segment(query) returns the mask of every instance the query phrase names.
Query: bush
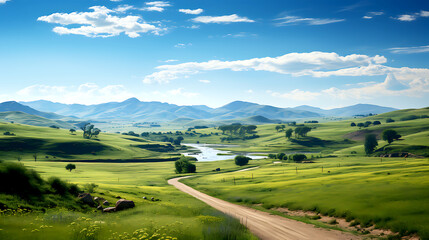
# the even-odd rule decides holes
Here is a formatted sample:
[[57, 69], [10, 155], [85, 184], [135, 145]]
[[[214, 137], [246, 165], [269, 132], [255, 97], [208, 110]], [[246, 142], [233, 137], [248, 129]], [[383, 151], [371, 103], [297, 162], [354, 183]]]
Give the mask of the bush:
[[236, 156], [235, 159], [235, 164], [239, 166], [243, 166], [248, 164], [249, 160], [251, 160], [251, 158], [244, 156], [238, 155], [240, 156]]
[[301, 162], [306, 159], [307, 159], [306, 155], [302, 154], [295, 154], [292, 156], [292, 160], [295, 162]]
[[52, 191], [57, 194], [63, 196], [67, 194], [69, 190], [69, 187], [67, 183], [56, 177], [52, 177], [48, 179], [48, 183], [50, 186]]
[[374, 120], [373, 125], [380, 125], [382, 123], [379, 121], [375, 121]]
[[14, 163], [0, 163], [0, 182], [3, 184], [0, 184], [0, 193], [4, 193], [13, 195], [17, 195], [23, 198], [26, 198], [34, 196], [41, 196], [45, 189], [45, 184], [43, 180], [37, 172], [33, 170], [27, 168], [22, 165]]
[[180, 159], [175, 162], [176, 173], [194, 173], [196, 172], [196, 168], [195, 164], [191, 163], [189, 159], [189, 158], [182, 156]]
[[276, 159], [276, 157], [277, 159], [276, 154], [270, 154], [267, 156], [271, 159]]
[[389, 119], [386, 119], [386, 123], [389, 123], [394, 122], [396, 121], [391, 118], [387, 118]]
[[278, 154], [277, 155], [277, 159], [283, 160], [282, 159], [287, 155], [284, 153], [280, 153]]

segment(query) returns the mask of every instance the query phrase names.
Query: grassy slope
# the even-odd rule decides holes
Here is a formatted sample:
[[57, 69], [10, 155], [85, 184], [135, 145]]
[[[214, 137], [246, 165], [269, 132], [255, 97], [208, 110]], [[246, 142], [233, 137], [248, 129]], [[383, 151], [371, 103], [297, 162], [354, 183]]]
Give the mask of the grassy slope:
[[59, 120], [53, 120], [38, 116], [20, 112], [10, 111], [12, 112], [0, 112], [0, 121], [9, 122], [13, 121], [13, 122], [17, 123], [30, 125], [37, 126], [41, 126], [48, 127], [54, 125], [63, 128], [72, 128], [73, 126], [72, 124]]
[[[0, 157], [4, 160], [16, 159], [20, 154], [23, 159], [32, 159], [32, 154], [37, 153], [39, 160], [53, 160], [53, 156], [56, 156], [55, 160], [65, 159], [70, 160], [116, 159], [129, 159], [152, 158], [169, 158], [171, 154], [149, 151], [135, 146], [137, 145], [160, 144], [146, 141], [140, 138], [115, 134], [101, 133], [97, 139], [83, 139], [81, 132], [78, 132], [74, 135], [70, 134], [67, 130], [44, 127], [38, 127], [18, 124], [0, 123]], [[7, 131], [13, 132], [16, 136], [4, 136], [3, 133]]]
[[[425, 239], [429, 239], [429, 194], [427, 190], [429, 186], [429, 159], [383, 159], [382, 163], [379, 158], [331, 158], [319, 160], [314, 164], [270, 164], [249, 172], [210, 175], [184, 181], [197, 189], [212, 195], [229, 201], [247, 204], [263, 204], [265, 208], [280, 207], [288, 207], [294, 209], [316, 210], [326, 214], [340, 216], [351, 216], [362, 222], [372, 222], [381, 227], [390, 228], [396, 231], [416, 231]], [[235, 186], [233, 182], [234, 177], [237, 181]], [[325, 170], [322, 174], [322, 165]], [[295, 172], [298, 166], [298, 173]]]
[[[233, 151], [268, 152], [294, 151], [331, 153], [335, 152], [339, 154], [350, 154], [351, 151], [358, 150], [358, 153], [363, 154], [362, 147], [364, 134], [359, 138], [349, 141], [345, 140], [351, 133], [359, 131], [375, 132], [379, 134], [385, 129], [394, 129], [403, 136], [404, 141], [393, 142], [392, 147], [404, 145], [416, 145], [429, 146], [429, 140], [424, 138], [429, 132], [429, 118], [406, 121], [399, 121], [399, 118], [410, 115], [419, 115], [429, 114], [429, 109], [425, 109], [417, 109], [401, 110], [365, 118], [352, 119], [340, 121], [315, 124], [304, 124], [315, 128], [307, 136], [321, 140], [315, 143], [308, 142], [312, 138], [305, 138], [297, 139], [303, 143], [301, 144], [291, 141], [287, 141], [283, 131], [277, 133], [275, 129], [276, 124], [264, 125], [258, 125], [257, 132], [260, 138], [245, 141], [239, 140], [230, 141], [229, 144], [237, 144], [241, 146], [240, 148], [229, 148]], [[204, 137], [184, 135], [184, 142], [194, 143], [198, 141], [201, 143], [220, 143], [220, 138], [225, 137], [224, 135]], [[376, 126], [372, 125], [367, 128], [360, 129], [357, 127], [350, 127], [351, 121], [355, 123], [378, 120], [383, 124]], [[204, 134], [217, 133], [221, 134], [221, 131], [211, 128], [207, 129], [195, 130]], [[420, 133], [422, 141], [412, 140], [415, 138], [407, 137], [408, 135]], [[384, 122], [388, 118], [393, 118], [397, 122], [391, 123]], [[379, 147], [387, 144], [383, 141], [379, 141]], [[286, 126], [286, 129], [291, 127]]]
[[[72, 222], [78, 223], [78, 217], [88, 217], [92, 219], [88, 222], [101, 228], [99, 232], [99, 239], [107, 239], [116, 233], [120, 234], [124, 232], [132, 233], [138, 229], [147, 228], [149, 232], [156, 228], [162, 233], [181, 239], [203, 239], [204, 232], [209, 228], [216, 232], [225, 233], [229, 231], [235, 232], [240, 236], [236, 239], [255, 239], [244, 229], [239, 229], [238, 221], [227, 218], [222, 214], [192, 197], [175, 189], [167, 184], [167, 179], [174, 176], [174, 163], [169, 162], [151, 163], [128, 163], [124, 164], [112, 163], [76, 163], [77, 169], [69, 173], [64, 169], [65, 163], [55, 162], [43, 162], [23, 161], [25, 165], [39, 171], [44, 179], [54, 175], [82, 186], [88, 183], [95, 183], [99, 186], [93, 196], [100, 196], [114, 203], [118, 195], [124, 198], [135, 201], [136, 205], [134, 209], [112, 214], [89, 213], [87, 214], [57, 210], [52, 210], [44, 214], [32, 214], [25, 216], [0, 216], [0, 239], [58, 239], [59, 234], [65, 239], [70, 239], [73, 233], [70, 226]], [[226, 170], [235, 170], [239, 168], [230, 161], [221, 162], [197, 163], [199, 174], [211, 173], [213, 169], [220, 167]], [[213, 216], [222, 221], [219, 225], [211, 223], [200, 216]], [[154, 202], [142, 199], [143, 196], [157, 198], [161, 200]], [[51, 228], [42, 228], [41, 225], [54, 226]], [[166, 225], [166, 229], [160, 228]], [[82, 239], [93, 239], [91, 238], [78, 238]], [[39, 231], [30, 232], [35, 229]]]

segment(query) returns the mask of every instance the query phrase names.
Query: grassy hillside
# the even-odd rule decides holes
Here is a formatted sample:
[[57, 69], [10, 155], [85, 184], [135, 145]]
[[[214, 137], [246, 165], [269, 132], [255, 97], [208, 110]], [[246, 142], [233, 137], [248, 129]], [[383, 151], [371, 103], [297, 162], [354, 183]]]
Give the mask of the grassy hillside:
[[[76, 170], [69, 172], [64, 167], [66, 163], [54, 162], [42, 162], [24, 161], [25, 166], [36, 169], [46, 179], [53, 176], [71, 182], [88, 191], [87, 184], [93, 184], [98, 185], [90, 195], [104, 198], [114, 205], [118, 196], [135, 202], [136, 208], [109, 214], [104, 214], [96, 211], [84, 213], [64, 210], [60, 207], [55, 209], [47, 209], [46, 213], [14, 211], [0, 211], [0, 239], [58, 239], [58, 235], [63, 239], [133, 239], [177, 239], [256, 239], [237, 220], [230, 218], [192, 197], [167, 184], [167, 179], [174, 176], [174, 163], [169, 162], [149, 163], [128, 163], [124, 164], [112, 163], [76, 163]], [[196, 163], [199, 174], [211, 173], [212, 169], [219, 167], [220, 162], [215, 163]], [[230, 161], [223, 161], [221, 168], [227, 170], [239, 169]], [[143, 196], [149, 198], [154, 197], [160, 201], [143, 200]], [[139, 238], [146, 234], [148, 238]]]
[[[347, 120], [332, 122], [304, 124], [312, 128], [307, 137], [293, 138], [290, 140], [286, 140], [284, 131], [276, 131], [277, 124], [258, 125], [256, 131], [259, 138], [248, 140], [235, 140], [222, 142], [226, 144], [240, 145], [240, 147], [229, 148], [229, 150], [236, 151], [261, 152], [292, 152], [296, 151], [305, 152], [318, 152], [327, 153], [346, 154], [350, 155], [353, 150], [359, 154], [363, 154], [363, 141], [366, 134], [371, 133], [377, 134], [379, 139], [381, 138], [381, 133], [386, 129], [393, 129], [403, 136], [400, 141], [393, 142], [386, 150], [389, 151], [409, 151], [418, 154], [424, 154], [429, 148], [429, 142], [427, 137], [429, 133], [429, 118], [421, 118], [412, 120], [402, 121], [400, 120], [412, 116], [420, 116], [429, 115], [429, 108], [423, 109], [417, 109], [401, 110], [369, 117], [363, 118], [356, 118]], [[188, 135], [184, 135], [184, 142], [195, 143], [195, 142], [206, 143], [220, 143], [222, 137], [227, 137], [220, 131], [214, 128], [196, 130], [197, 134], [193, 136]], [[359, 123], [363, 123], [366, 121], [380, 121], [381, 125], [371, 125], [365, 128], [353, 127], [349, 126], [352, 122]], [[381, 140], [379, 142], [380, 148], [388, 144]], [[396, 122], [386, 123], [388, 118], [392, 118]], [[286, 126], [285, 129], [291, 128], [296, 129], [291, 126]], [[205, 133], [204, 137], [200, 136]]]
[[10, 111], [12, 112], [0, 112], [0, 122], [12, 122], [29, 125], [38, 126], [48, 127], [54, 125], [61, 128], [69, 129], [75, 127], [71, 124], [60, 120], [53, 120], [42, 117], [41, 116], [33, 115], [22, 112]]
[[[168, 151], [173, 149], [170, 144], [152, 142], [139, 138], [115, 134], [100, 133], [99, 138], [84, 139], [80, 130], [74, 136], [67, 130], [7, 123], [0, 123], [0, 155], [3, 160], [16, 160], [19, 155], [24, 160], [34, 160], [32, 155], [37, 154], [37, 160], [78, 160], [119, 159], [127, 160], [146, 159], [168, 159], [173, 155]], [[8, 132], [15, 134], [12, 136], [7, 136], [2, 134]]]
[[254, 171], [210, 175], [184, 180], [184, 182], [210, 195], [229, 201], [274, 210], [279, 207], [286, 207], [290, 209], [301, 209], [315, 211], [325, 215], [347, 218], [349, 223], [353, 220], [362, 226], [368, 226], [375, 225], [382, 228], [389, 228], [403, 234], [417, 232], [424, 239], [429, 239], [429, 206], [428, 202], [429, 196], [428, 187], [429, 159], [400, 159], [384, 158], [381, 163], [380, 158], [351, 157], [349, 158], [333, 158], [321, 159], [312, 164], [303, 164], [289, 163], [264, 165]]

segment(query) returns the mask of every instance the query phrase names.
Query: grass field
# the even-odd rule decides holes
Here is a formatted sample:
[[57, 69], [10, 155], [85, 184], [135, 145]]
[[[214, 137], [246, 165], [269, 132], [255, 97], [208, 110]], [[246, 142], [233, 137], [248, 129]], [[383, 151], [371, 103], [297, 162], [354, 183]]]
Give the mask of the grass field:
[[258, 169], [246, 172], [210, 175], [184, 180], [185, 183], [208, 194], [229, 201], [254, 206], [261, 206], [267, 209], [282, 207], [315, 211], [329, 216], [348, 217], [349, 220], [354, 219], [364, 225], [375, 225], [381, 228], [388, 228], [401, 233], [417, 232], [424, 239], [429, 239], [429, 194], [428, 190], [429, 186], [429, 159], [393, 159], [367, 158], [352, 157], [348, 158], [334, 158], [320, 159], [314, 164], [304, 164], [288, 163], [263, 165]]
[[[10, 216], [4, 214], [0, 218], [0, 239], [58, 239], [58, 235], [65, 239], [120, 239], [119, 234], [130, 240], [124, 233], [132, 234], [141, 228], [142, 234], [146, 232], [150, 236], [155, 233], [160, 233], [158, 237], [151, 239], [161, 239], [162, 234], [180, 239], [224, 239], [227, 234], [234, 237], [230, 239], [255, 239], [238, 221], [224, 215], [201, 202], [177, 190], [171, 186], [167, 185], [167, 179], [174, 176], [174, 163], [169, 162], [151, 163], [76, 163], [77, 169], [69, 173], [64, 167], [66, 163], [24, 161], [24, 165], [35, 169], [45, 178], [56, 176], [85, 188], [85, 184], [94, 183], [98, 186], [92, 195], [102, 197], [113, 203], [117, 201], [116, 196], [132, 200], [136, 203], [136, 208], [112, 214], [103, 214], [94, 211], [89, 213], [73, 212], [60, 209], [52, 209], [44, 213], [18, 214]], [[214, 168], [221, 167], [225, 171], [239, 169], [231, 160], [222, 162], [198, 163], [198, 174], [211, 173]], [[81, 231], [88, 235], [90, 229], [94, 232], [95, 236], [74, 236]], [[160, 201], [143, 200], [142, 196], [158, 198]], [[217, 232], [218, 235], [207, 236], [209, 232]]]
[[[33, 159], [34, 154], [38, 154], [38, 160], [84, 160], [107, 159], [123, 159], [127, 160], [140, 159], [148, 159], [152, 158], [159, 159], [168, 159], [173, 156], [178, 156], [173, 152], [172, 154], [165, 151], [175, 149], [169, 149], [168, 144], [151, 142], [140, 138], [116, 134], [100, 133], [99, 138], [84, 139], [80, 130], [74, 136], [67, 130], [7, 123], [0, 123], [0, 155], [3, 160], [16, 160], [19, 155], [25, 160]], [[11, 132], [15, 136], [6, 136], [2, 134], [5, 132]]]

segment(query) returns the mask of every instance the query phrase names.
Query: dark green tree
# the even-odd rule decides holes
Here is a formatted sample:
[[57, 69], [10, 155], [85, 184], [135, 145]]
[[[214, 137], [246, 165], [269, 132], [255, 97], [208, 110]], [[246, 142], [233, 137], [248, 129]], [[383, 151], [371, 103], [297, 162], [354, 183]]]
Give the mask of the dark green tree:
[[374, 148], [375, 149], [377, 145], [378, 147], [378, 142], [375, 134], [367, 134], [365, 137], [364, 147], [365, 151], [366, 154], [370, 154], [374, 152]]
[[286, 138], [290, 139], [292, 135], [293, 131], [292, 129], [288, 129], [287, 131], [286, 129], [285, 136]]
[[76, 165], [74, 164], [70, 164], [72, 163], [68, 164], [65, 166], [65, 169], [69, 170], [70, 172], [75, 169], [76, 169]]
[[293, 161], [296, 162], [301, 162], [306, 159], [307, 159], [306, 155], [302, 154], [294, 154], [292, 157]]
[[69, 131], [71, 134], [75, 134], [76, 130], [75, 129], [71, 129]]
[[399, 139], [401, 137], [395, 130], [389, 129], [387, 129], [383, 131], [382, 135], [382, 139], [388, 142], [388, 144], [390, 144], [395, 140]]
[[243, 166], [248, 164], [249, 160], [251, 160], [251, 158], [245, 156], [239, 155], [237, 156], [236, 156], [234, 160], [235, 160], [235, 164], [239, 166]]
[[353, 122], [349, 125], [352, 127], [353, 127], [357, 125]]
[[195, 164], [191, 163], [189, 159], [186, 157], [182, 156], [178, 161], [177, 159], [175, 163], [176, 173], [194, 173], [196, 172], [196, 168]]

